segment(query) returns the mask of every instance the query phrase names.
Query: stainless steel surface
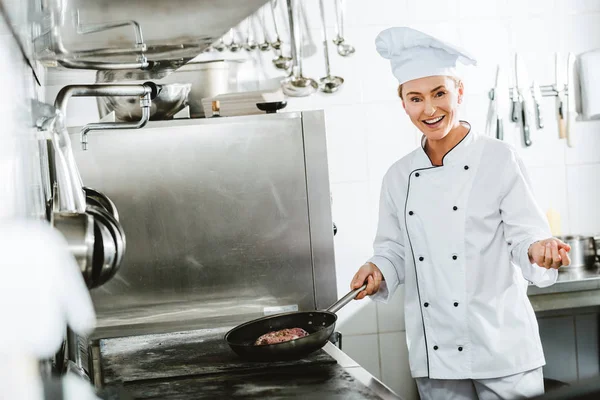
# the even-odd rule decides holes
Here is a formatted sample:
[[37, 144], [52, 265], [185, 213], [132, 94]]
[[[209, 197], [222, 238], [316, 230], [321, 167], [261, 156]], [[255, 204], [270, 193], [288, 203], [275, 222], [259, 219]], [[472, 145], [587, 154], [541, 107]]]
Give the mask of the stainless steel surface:
[[84, 182], [109, 196], [119, 209], [122, 225], [128, 237], [128, 250], [121, 269], [114, 279], [92, 292], [98, 320], [97, 338], [109, 333], [167, 330], [196, 325], [215, 318], [243, 321], [262, 316], [266, 307], [297, 305], [299, 310], [310, 310], [331, 304], [336, 300], [333, 242], [323, 116], [322, 112], [308, 112], [239, 117], [151, 122], [144, 130], [105, 131], [90, 137], [90, 151], [74, 151]]
[[399, 400], [403, 399], [391, 389], [371, 374], [341, 350], [331, 343], [327, 343], [323, 348], [326, 352], [336, 360], [351, 376], [359, 381], [383, 400], [394, 399]]
[[36, 58], [49, 67], [80, 68], [102, 70], [120, 70], [133, 73], [123, 77], [127, 80], [152, 79], [163, 76], [178, 68], [202, 52], [234, 26], [260, 8], [267, 0], [222, 0], [218, 2], [210, 0], [174, 0], [167, 3], [159, 0], [147, 0], [143, 2], [128, 0], [103, 0], [99, 1], [81, 0], [47, 0], [35, 16], [34, 32], [37, 32], [34, 44]]
[[[249, 362], [241, 359], [231, 351], [223, 339], [224, 332], [232, 327], [217, 329], [204, 329], [163, 334], [121, 337], [91, 341], [91, 348], [94, 383], [97, 387], [108, 387], [119, 382], [125, 382], [124, 387], [143, 397], [168, 398], [165, 391], [176, 390], [180, 399], [213, 398], [246, 398], [246, 390], [253, 390], [253, 394], [261, 393], [264, 398], [278, 397], [314, 398], [315, 393], [321, 393], [318, 398], [371, 399], [401, 399], [397, 395], [344, 353], [329, 342], [320, 350], [305, 358], [298, 360], [266, 363], [262, 362]], [[230, 392], [220, 384], [227, 382], [234, 385], [239, 373], [244, 379], [244, 386]], [[270, 375], [286, 369], [291, 372], [284, 377], [270, 379]], [[197, 382], [212, 383], [203, 390], [193, 391], [200, 386]], [[301, 377], [313, 373], [318, 379], [305, 381]], [[332, 375], [333, 370], [346, 372]], [[276, 387], [282, 389], [271, 392]]]
[[[160, 91], [156, 97], [152, 100], [149, 112], [150, 120], [163, 120], [170, 119], [187, 105], [188, 101], [188, 97], [192, 84], [175, 83], [173, 84], [161, 84]], [[142, 118], [142, 109], [139, 97], [108, 97], [97, 97], [98, 108], [100, 118], [104, 117], [114, 110], [116, 120], [125, 122], [138, 121]]]
[[559, 237], [559, 239], [568, 244], [571, 248], [569, 255], [571, 262], [569, 266], [562, 267], [559, 269], [559, 273], [567, 272], [575, 269], [586, 268], [593, 269], [598, 258], [596, 248], [596, 244], [593, 236], [570, 235], [568, 236]]
[[593, 269], [578, 269], [559, 274], [558, 280], [554, 285], [544, 288], [539, 288], [533, 285], [529, 285], [527, 292], [535, 312], [572, 309], [587, 307], [595, 307], [600, 306], [600, 272], [597, 267]]
[[94, 217], [85, 213], [52, 212], [50, 224], [64, 236], [69, 250], [77, 262], [87, 284], [90, 280], [93, 260], [94, 242]]
[[302, 124], [305, 132], [303, 136], [305, 157], [306, 188], [308, 196], [307, 200], [311, 242], [311, 255], [313, 262], [313, 283], [315, 294], [313, 309], [324, 309], [337, 300], [333, 235], [332, 231], [331, 196], [328, 174], [327, 146], [325, 132], [325, 120], [322, 112], [302, 112]]

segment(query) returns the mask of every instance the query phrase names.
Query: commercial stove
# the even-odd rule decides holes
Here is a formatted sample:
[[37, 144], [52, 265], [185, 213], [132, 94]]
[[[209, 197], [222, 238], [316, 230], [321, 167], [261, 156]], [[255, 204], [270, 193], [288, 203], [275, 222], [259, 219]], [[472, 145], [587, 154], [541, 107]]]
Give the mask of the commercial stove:
[[231, 350], [222, 338], [227, 329], [202, 329], [192, 331], [102, 339], [96, 342], [93, 348], [97, 356], [92, 364], [96, 366], [97, 378], [101, 373], [102, 389], [99, 394], [106, 400], [136, 399], [172, 399], [176, 400], [199, 399], [318, 399], [370, 400], [381, 399], [400, 399], [397, 395], [362, 368], [331, 343], [307, 357], [299, 360], [275, 362], [255, 362], [242, 360]]

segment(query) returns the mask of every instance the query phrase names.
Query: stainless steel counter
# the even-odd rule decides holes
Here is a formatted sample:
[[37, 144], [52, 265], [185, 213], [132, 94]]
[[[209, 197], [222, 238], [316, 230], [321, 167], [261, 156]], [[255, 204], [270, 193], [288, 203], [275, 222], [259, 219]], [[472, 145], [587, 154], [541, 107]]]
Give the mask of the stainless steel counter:
[[533, 307], [536, 312], [572, 309], [586, 307], [600, 307], [600, 270], [596, 268], [592, 270], [564, 270], [560, 272], [557, 282], [553, 285], [545, 288], [539, 288], [531, 284], [528, 289], [528, 295]]
[[349, 374], [368, 388], [382, 399], [403, 399], [394, 392], [388, 387], [368, 372], [341, 350], [331, 343], [327, 343], [324, 350], [336, 360]]
[[[240, 398], [246, 399], [293, 398], [316, 398], [332, 400], [373, 400], [402, 399], [395, 393], [330, 342], [324, 348], [300, 360], [273, 362], [251, 362], [240, 359], [229, 347], [222, 337], [229, 327], [178, 332], [102, 339], [95, 341], [91, 351], [94, 355], [94, 383], [103, 391], [121, 388], [130, 398], [142, 400], [159, 398], [185, 400], [189, 399]], [[112, 396], [105, 399], [118, 400], [122, 398]]]

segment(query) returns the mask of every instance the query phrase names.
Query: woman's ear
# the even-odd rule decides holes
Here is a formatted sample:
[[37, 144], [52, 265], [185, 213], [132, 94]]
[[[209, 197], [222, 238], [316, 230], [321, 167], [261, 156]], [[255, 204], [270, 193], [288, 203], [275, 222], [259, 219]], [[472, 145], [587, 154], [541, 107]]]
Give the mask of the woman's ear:
[[457, 89], [458, 95], [458, 104], [461, 104], [462, 102], [463, 97], [464, 93], [464, 86], [462, 81], [460, 81], [459, 80]]

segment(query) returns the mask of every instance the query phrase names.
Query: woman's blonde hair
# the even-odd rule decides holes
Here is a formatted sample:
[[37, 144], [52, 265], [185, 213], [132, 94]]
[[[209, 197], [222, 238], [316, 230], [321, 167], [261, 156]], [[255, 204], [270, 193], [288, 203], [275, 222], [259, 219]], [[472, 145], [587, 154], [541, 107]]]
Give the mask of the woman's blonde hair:
[[[462, 81], [458, 78], [453, 76], [448, 76], [448, 78], [450, 78], [455, 83], [456, 87], [459, 87], [461, 82]], [[402, 100], [403, 98], [402, 94], [403, 84], [400, 84], [398, 88], [398, 95]]]

